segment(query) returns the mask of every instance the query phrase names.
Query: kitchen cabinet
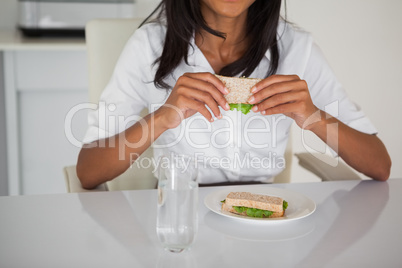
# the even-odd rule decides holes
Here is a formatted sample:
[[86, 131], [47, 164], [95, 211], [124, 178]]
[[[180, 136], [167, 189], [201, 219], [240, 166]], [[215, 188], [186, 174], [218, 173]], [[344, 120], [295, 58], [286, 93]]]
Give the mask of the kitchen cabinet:
[[[20, 37], [18, 33], [6, 32], [0, 32], [0, 49], [2, 54], [3, 84], [4, 94], [7, 143], [7, 150], [0, 153], [6, 154], [7, 163], [8, 195], [59, 193], [65, 192], [64, 180], [62, 167], [76, 163], [79, 150], [79, 142], [84, 136], [87, 126], [87, 110], [81, 109], [73, 113], [75, 107], [88, 101], [88, 88], [87, 61], [85, 43], [83, 39], [58, 40], [54, 39], [28, 39]], [[65, 125], [66, 119], [70, 118], [67, 123], [67, 129]]]

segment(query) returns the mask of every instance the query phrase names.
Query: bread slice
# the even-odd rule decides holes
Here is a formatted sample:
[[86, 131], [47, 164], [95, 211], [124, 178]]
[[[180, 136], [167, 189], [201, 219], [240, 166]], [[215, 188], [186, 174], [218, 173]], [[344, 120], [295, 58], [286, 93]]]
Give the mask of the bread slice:
[[230, 93], [224, 96], [229, 104], [234, 103], [248, 103], [248, 99], [252, 96], [251, 90], [253, 86], [262, 80], [263, 79], [251, 78], [247, 78], [229, 77], [217, 75], [215, 76], [220, 79], [223, 82]]
[[[246, 211], [245, 211], [241, 213], [237, 212], [233, 207], [234, 206], [230, 206], [225, 203], [223, 203], [222, 206], [222, 211], [226, 211], [240, 215], [247, 216], [247, 215]], [[268, 218], [276, 218], [284, 216], [284, 211], [280, 212], [275, 212]]]
[[235, 206], [246, 207], [267, 210], [274, 212], [269, 218], [281, 217], [284, 215], [283, 204], [283, 199], [278, 197], [267, 196], [267, 195], [254, 194], [247, 192], [230, 192], [227, 196], [224, 203], [222, 205], [222, 210], [242, 215], [247, 215], [246, 212], [239, 213], [232, 207]]

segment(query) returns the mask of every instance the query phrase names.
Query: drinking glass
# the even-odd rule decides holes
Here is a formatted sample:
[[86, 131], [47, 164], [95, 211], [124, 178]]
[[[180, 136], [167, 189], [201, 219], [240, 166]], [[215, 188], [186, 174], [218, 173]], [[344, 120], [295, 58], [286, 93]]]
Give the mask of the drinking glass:
[[194, 159], [188, 156], [171, 153], [171, 154], [162, 156], [159, 162], [158, 175], [158, 195], [157, 218], [157, 234], [160, 241], [165, 248], [172, 252], [181, 252], [190, 247], [194, 240], [198, 227], [198, 194], [197, 171]]

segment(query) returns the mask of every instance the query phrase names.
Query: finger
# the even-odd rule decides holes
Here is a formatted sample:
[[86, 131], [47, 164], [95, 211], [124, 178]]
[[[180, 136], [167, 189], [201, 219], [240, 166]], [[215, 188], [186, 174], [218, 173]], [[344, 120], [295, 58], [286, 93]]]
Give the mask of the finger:
[[229, 91], [220, 79], [219, 79], [214, 75], [210, 73], [206, 72], [202, 73], [185, 73], [184, 76], [191, 77], [191, 78], [201, 80], [207, 82], [211, 84], [223, 94], [225, 95], [229, 93]]
[[288, 103], [293, 102], [297, 102], [295, 101], [301, 100], [304, 95], [302, 91], [288, 91], [290, 92], [280, 93], [275, 95], [271, 97], [266, 99], [259, 103], [255, 105], [254, 104], [253, 110], [254, 112], [258, 111], [262, 111], [279, 105]]
[[184, 84], [189, 87], [200, 90], [201, 91], [208, 92], [221, 107], [226, 111], [230, 109], [230, 107], [226, 100], [220, 91], [212, 84], [206, 81], [195, 78], [193, 78], [193, 74], [189, 74], [189, 76], [188, 77], [186, 73], [182, 79], [181, 78], [181, 83]]
[[303, 80], [298, 80], [294, 81], [289, 81], [276, 83], [269, 86], [263, 89], [252, 95], [248, 101], [251, 104], [259, 103], [260, 102], [277, 94], [288, 92], [295, 90], [306, 89], [306, 82]]
[[300, 80], [299, 76], [295, 75], [272, 75], [265, 79], [264, 79], [256, 84], [251, 90], [251, 93], [256, 93], [261, 90], [274, 84], [284, 82], [291, 81], [295, 81]]
[[265, 110], [259, 111], [264, 115], [283, 114], [287, 113], [291, 113], [297, 110], [297, 107], [300, 105], [296, 102], [292, 102], [294, 103], [290, 103], [282, 104]]
[[230, 109], [230, 107], [227, 101], [220, 91], [219, 91], [211, 84], [207, 82], [202, 81], [198, 81], [200, 82], [194, 85], [193, 86], [200, 90], [209, 94], [223, 109], [228, 110]]
[[209, 112], [204, 103], [198, 101], [193, 99], [188, 99], [187, 103], [189, 104], [188, 108], [195, 110], [205, 117], [209, 122], [214, 122], [212, 114]]
[[195, 99], [196, 100], [203, 103], [205, 107], [205, 105], [207, 105], [217, 118], [222, 118], [221, 113], [219, 109], [218, 104], [209, 92], [195, 89], [191, 88], [188, 88], [185, 93], [186, 97]]

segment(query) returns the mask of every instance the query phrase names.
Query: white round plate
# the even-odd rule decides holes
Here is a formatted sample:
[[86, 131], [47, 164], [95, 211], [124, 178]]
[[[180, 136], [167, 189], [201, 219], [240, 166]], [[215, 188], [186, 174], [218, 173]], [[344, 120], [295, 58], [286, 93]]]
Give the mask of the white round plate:
[[[284, 222], [301, 219], [310, 215], [315, 211], [316, 205], [314, 201], [302, 194], [290, 190], [272, 187], [238, 186], [240, 187], [230, 187], [208, 194], [204, 200], [205, 206], [217, 214], [237, 220], [246, 221], [252, 223], [275, 223]], [[288, 206], [283, 217], [275, 218], [254, 218], [236, 214], [221, 210], [221, 201], [225, 199], [230, 192], [248, 192], [256, 194], [261, 194], [280, 197], [288, 202]]]

